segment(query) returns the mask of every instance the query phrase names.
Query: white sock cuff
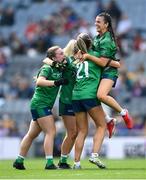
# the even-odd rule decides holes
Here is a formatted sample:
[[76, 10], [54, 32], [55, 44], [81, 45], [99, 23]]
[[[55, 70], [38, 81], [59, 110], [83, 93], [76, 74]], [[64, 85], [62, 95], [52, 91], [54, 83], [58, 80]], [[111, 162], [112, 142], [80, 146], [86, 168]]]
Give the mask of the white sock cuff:
[[93, 157], [98, 157], [100, 155], [97, 153], [93, 153], [92, 152], [91, 157], [95, 158]]
[[120, 113], [121, 117], [122, 116], [126, 115], [126, 111], [128, 111], [126, 109], [122, 109]]
[[53, 156], [52, 155], [48, 155], [47, 154], [46, 159], [53, 159]]
[[68, 155], [67, 153], [67, 155], [61, 154], [61, 157], [66, 157], [67, 159]]
[[25, 159], [25, 157], [21, 155], [18, 155], [18, 159], [20, 156], [20, 158]]
[[80, 166], [80, 161], [76, 162], [73, 163], [77, 166]]
[[111, 117], [107, 114], [106, 113], [105, 119], [107, 123], [111, 121], [113, 118]]

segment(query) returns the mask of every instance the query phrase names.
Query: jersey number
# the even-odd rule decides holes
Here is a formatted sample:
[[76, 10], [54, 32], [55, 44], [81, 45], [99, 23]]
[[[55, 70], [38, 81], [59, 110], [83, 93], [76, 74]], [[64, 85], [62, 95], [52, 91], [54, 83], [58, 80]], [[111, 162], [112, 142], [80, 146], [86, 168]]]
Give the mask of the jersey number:
[[[88, 66], [88, 62], [86, 61], [82, 62], [84, 63], [77, 64], [77, 70], [78, 68], [77, 74], [77, 78], [80, 79], [84, 77], [85, 74], [85, 77], [89, 77], [89, 75], [88, 68], [89, 70]], [[80, 75], [83, 68], [84, 68], [84, 75]]]

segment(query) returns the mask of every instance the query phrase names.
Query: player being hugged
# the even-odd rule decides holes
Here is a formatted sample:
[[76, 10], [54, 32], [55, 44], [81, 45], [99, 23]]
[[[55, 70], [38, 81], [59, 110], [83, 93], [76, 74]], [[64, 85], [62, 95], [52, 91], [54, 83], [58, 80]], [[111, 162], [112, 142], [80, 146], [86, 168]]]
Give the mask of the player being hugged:
[[13, 167], [20, 170], [25, 170], [24, 161], [24, 159], [34, 139], [43, 131], [45, 135], [44, 142], [44, 149], [47, 162], [45, 168], [45, 169], [49, 170], [50, 169], [57, 169], [53, 161], [53, 154], [54, 138], [56, 133], [56, 129], [53, 116], [52, 113], [52, 109], [58, 93], [60, 85], [64, 85], [68, 84], [68, 80], [64, 78], [62, 78], [62, 65], [59, 69], [60, 66], [56, 65], [57, 63], [61, 63], [65, 58], [63, 51], [59, 46], [54, 46], [50, 48], [49, 48], [47, 52], [47, 57], [51, 58], [54, 62], [55, 66], [50, 66], [46, 64], [43, 65], [40, 69], [37, 75], [36, 80], [36, 84], [35, 91], [30, 103], [30, 107], [32, 116], [32, 120], [30, 124], [29, 129], [27, 133], [22, 140], [20, 147], [20, 151], [18, 156], [14, 163], [13, 162]]

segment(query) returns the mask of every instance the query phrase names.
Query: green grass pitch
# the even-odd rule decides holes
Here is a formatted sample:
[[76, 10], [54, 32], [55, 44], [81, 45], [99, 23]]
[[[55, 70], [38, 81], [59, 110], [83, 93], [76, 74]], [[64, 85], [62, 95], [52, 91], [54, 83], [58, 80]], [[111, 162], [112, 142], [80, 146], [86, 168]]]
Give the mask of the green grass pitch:
[[[135, 159], [115, 160], [109, 160], [107, 159], [103, 160], [107, 166], [108, 168], [105, 170], [98, 169], [95, 165], [89, 163], [87, 159], [81, 161], [82, 165], [82, 169], [80, 170], [60, 170], [62, 169], [54, 170], [44, 170], [45, 163], [45, 159], [28, 159], [26, 160], [25, 161], [25, 165], [27, 169], [27, 170], [23, 171], [17, 170], [12, 168], [12, 165], [13, 161], [11, 160], [1, 160], [0, 163], [0, 179], [90, 179], [88, 180], [95, 179], [146, 179], [146, 159]], [[55, 163], [57, 164], [58, 160], [59, 159], [55, 159]], [[73, 161], [69, 161], [70, 164]]]

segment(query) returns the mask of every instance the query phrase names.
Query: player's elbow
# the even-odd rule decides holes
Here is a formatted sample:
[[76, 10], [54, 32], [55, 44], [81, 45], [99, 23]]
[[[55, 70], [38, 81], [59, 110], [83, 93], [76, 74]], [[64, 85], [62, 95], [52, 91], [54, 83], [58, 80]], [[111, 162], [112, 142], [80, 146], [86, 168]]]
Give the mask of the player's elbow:
[[36, 86], [42, 86], [42, 82], [41, 79], [37, 79], [36, 84]]

